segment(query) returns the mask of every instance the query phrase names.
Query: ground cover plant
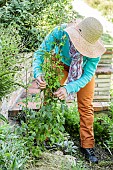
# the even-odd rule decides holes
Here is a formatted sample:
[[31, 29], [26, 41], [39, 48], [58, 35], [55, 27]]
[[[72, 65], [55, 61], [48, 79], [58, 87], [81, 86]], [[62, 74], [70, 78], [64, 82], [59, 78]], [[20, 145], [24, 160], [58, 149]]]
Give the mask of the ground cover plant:
[[0, 127], [0, 169], [3, 170], [7, 169], [8, 170], [23, 170], [24, 166], [27, 161], [27, 160], [29, 157], [26, 149], [25, 144], [22, 139], [20, 141], [19, 139], [19, 135], [17, 135], [17, 134], [12, 126], [8, 125], [9, 124], [5, 124], [1, 126]]

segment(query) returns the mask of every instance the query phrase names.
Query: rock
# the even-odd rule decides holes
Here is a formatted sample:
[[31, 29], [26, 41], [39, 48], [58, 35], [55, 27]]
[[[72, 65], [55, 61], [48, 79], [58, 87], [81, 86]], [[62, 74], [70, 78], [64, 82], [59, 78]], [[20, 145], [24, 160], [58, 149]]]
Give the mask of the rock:
[[56, 155], [58, 155], [62, 156], [63, 154], [63, 152], [61, 151], [57, 151], [53, 153]]
[[56, 151], [58, 152], [52, 153], [54, 154], [46, 152], [42, 153], [41, 157], [40, 158], [36, 163], [36, 166], [34, 167], [26, 168], [29, 170], [62, 170], [60, 169], [70, 170], [74, 167], [76, 166], [76, 158], [72, 156], [68, 155], [61, 155], [64, 154], [60, 151]]

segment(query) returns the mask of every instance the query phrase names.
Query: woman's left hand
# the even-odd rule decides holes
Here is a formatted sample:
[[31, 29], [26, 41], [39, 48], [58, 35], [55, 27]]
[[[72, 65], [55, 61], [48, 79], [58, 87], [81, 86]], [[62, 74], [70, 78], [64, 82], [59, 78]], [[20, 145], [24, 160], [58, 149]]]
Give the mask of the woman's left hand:
[[66, 88], [62, 87], [60, 87], [57, 91], [53, 93], [55, 96], [61, 100], [64, 100], [67, 96], [67, 92]]

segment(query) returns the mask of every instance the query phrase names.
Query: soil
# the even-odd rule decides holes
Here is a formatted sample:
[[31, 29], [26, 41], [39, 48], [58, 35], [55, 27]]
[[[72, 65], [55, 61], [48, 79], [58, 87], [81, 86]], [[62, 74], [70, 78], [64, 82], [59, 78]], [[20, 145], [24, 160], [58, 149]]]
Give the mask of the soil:
[[[113, 170], [113, 155], [110, 154], [108, 150], [100, 145], [101, 144], [96, 144], [95, 147], [95, 154], [97, 157], [99, 161], [99, 163], [97, 164], [93, 164], [95, 165], [88, 163], [90, 162], [87, 162], [83, 156], [83, 154], [82, 156], [79, 150], [78, 150], [76, 154], [75, 155], [75, 156], [79, 162], [80, 159], [83, 160], [84, 164], [87, 169], [94, 170]], [[76, 145], [78, 145], [78, 141], [75, 141]], [[113, 154], [113, 152], [111, 153]]]
[[97, 144], [96, 143], [95, 149], [95, 153], [99, 160], [99, 163], [97, 164], [91, 164], [85, 160], [85, 159], [81, 153], [80, 153], [79, 149], [79, 145], [78, 141], [76, 141], [74, 142], [77, 147], [75, 154], [72, 156], [70, 156], [70, 159], [75, 161], [75, 165], [73, 169], [72, 165], [69, 159], [67, 159], [67, 155], [63, 155], [62, 156], [63, 152], [61, 152], [61, 155], [57, 155], [56, 153], [52, 151], [53, 152], [44, 152], [40, 158], [40, 159], [36, 161], [36, 163], [35, 167], [26, 168], [29, 170], [113, 170], [113, 155], [111, 156], [109, 152], [104, 148], [101, 146]]
[[[113, 170], [113, 150], [111, 151], [111, 155], [107, 148], [101, 146], [101, 144], [96, 144], [95, 147], [95, 153], [98, 158], [99, 162], [98, 164], [93, 164], [95, 165], [88, 163], [80, 152], [79, 147], [80, 147], [79, 142], [76, 138], [76, 140], [72, 140], [74, 141], [74, 145], [77, 146], [76, 152], [72, 155], [75, 159], [76, 161], [76, 165], [80, 168], [74, 169], [76, 168], [70, 168], [71, 166], [69, 163], [68, 167], [66, 166], [62, 169], [60, 165], [61, 165], [61, 160], [63, 160], [65, 166], [66, 164], [67, 166], [67, 160], [66, 160], [59, 156], [59, 158], [55, 157], [53, 150], [50, 154], [50, 158], [46, 155], [45, 157], [45, 152], [40, 159], [36, 161], [36, 166], [30, 167], [30, 169], [29, 170]], [[15, 124], [14, 119], [13, 121], [9, 120], [11, 121], [10, 124]], [[56, 160], [56, 163], [54, 164], [53, 165], [54, 161], [52, 160]]]

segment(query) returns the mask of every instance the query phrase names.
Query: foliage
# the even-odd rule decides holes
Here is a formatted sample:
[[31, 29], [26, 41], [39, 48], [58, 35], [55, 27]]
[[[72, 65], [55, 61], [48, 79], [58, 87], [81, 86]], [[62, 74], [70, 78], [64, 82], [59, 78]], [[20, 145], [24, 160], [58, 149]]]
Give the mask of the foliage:
[[[11, 0], [6, 2], [5, 1], [0, 5], [2, 6], [0, 10], [1, 16], [1, 53], [1, 63], [0, 61], [1, 69], [0, 81], [1, 89], [0, 95], [1, 99], [13, 89], [14, 82], [15, 72], [19, 70], [18, 63], [18, 53], [23, 52], [23, 46], [25, 45], [27, 50], [33, 50], [37, 48], [47, 33], [51, 29], [58, 24], [60, 24], [69, 21], [69, 19], [77, 15], [72, 15], [70, 1], [68, 0], [57, 2], [53, 0], [49, 0], [48, 2], [40, 0], [39, 1], [29, 0]], [[64, 124], [65, 120], [64, 115], [63, 106], [61, 103], [57, 107], [57, 99], [52, 99], [51, 95], [60, 85], [58, 82], [59, 78], [58, 77], [60, 75], [55, 75], [56, 77], [54, 77], [54, 70], [60, 69], [59, 62], [57, 62], [53, 72], [51, 71], [51, 75], [46, 74], [45, 79], [52, 80], [48, 82], [47, 92], [46, 90], [45, 95], [44, 103], [40, 110], [37, 112], [25, 108], [23, 111], [25, 115], [24, 120], [21, 124], [21, 127], [16, 128], [16, 130], [12, 132], [8, 125], [6, 127], [2, 126], [1, 128], [7, 129], [8, 126], [9, 130], [1, 131], [1, 137], [7, 132], [6, 136], [1, 143], [1, 167], [8, 169], [21, 169], [26, 161], [26, 157], [23, 152], [27, 153], [28, 150], [31, 156], [39, 156], [40, 152], [44, 150], [45, 143], [51, 145], [56, 142], [61, 142], [64, 138]], [[50, 53], [45, 55], [47, 57], [53, 58], [51, 51]], [[50, 65], [47, 66], [47, 62], [46, 64], [47, 68], [43, 67], [44, 70], [50, 68]], [[55, 57], [59, 59], [59, 54]], [[26, 106], [28, 101], [26, 100]], [[3, 144], [5, 140], [5, 145]], [[23, 157], [23, 162], [21, 161]], [[5, 148], [2, 147], [5, 146]]]
[[27, 111], [26, 114], [25, 122], [22, 122], [22, 125], [20, 131], [24, 136], [21, 137], [26, 141], [26, 145], [31, 154], [32, 155], [38, 157], [41, 152], [42, 151], [44, 150], [44, 146], [45, 142], [49, 144], [47, 145], [51, 145], [56, 142], [60, 142], [63, 140], [64, 136], [63, 131], [64, 133], [64, 122], [65, 120], [62, 111], [60, 107], [55, 107], [57, 106], [53, 103], [54, 104], [44, 106], [37, 112], [36, 112], [32, 110]]
[[85, 0], [88, 4], [95, 8], [96, 8], [101, 11], [102, 11], [103, 15], [105, 15], [112, 23], [113, 21], [113, 10], [112, 12], [113, 6], [113, 1], [111, 0], [103, 0], [105, 1], [101, 0], [92, 0], [94, 1], [90, 0]]
[[[110, 110], [109, 114], [95, 115], [94, 122], [94, 134], [96, 143], [103, 144], [101, 145], [105, 144], [111, 149], [113, 149], [113, 130], [112, 132], [113, 126], [113, 107], [111, 104], [111, 112]], [[64, 114], [65, 120], [65, 126], [64, 124], [65, 129], [70, 135], [76, 139], [80, 138], [79, 137], [79, 130], [80, 126], [79, 121], [79, 114], [77, 110], [77, 107], [73, 107], [68, 109], [65, 108]]]
[[[47, 84], [47, 86], [45, 90], [44, 91], [44, 102], [49, 103], [54, 102], [56, 103], [58, 99], [56, 98], [55, 97], [53, 94], [60, 86], [60, 81], [62, 78], [63, 74], [62, 72], [63, 66], [60, 65], [60, 50], [59, 53], [54, 55], [52, 50], [51, 52], [49, 52], [51, 53], [45, 52], [44, 56], [45, 60], [45, 62], [42, 66], [42, 70], [44, 74], [44, 78]], [[59, 45], [60, 47], [60, 44]]]
[[65, 116], [65, 128], [68, 133], [73, 137], [76, 139], [80, 138], [79, 137], [80, 120], [79, 115], [79, 114], [76, 106], [68, 108], [67, 107], [67, 111], [65, 108], [64, 118]]
[[105, 44], [112, 44], [113, 46], [113, 36], [112, 38], [109, 34], [105, 33], [107, 34], [104, 33], [102, 36], [102, 40], [104, 43]]
[[[41, 104], [41, 106], [38, 112], [32, 110], [24, 109], [23, 112], [25, 112], [26, 117], [25, 118], [23, 123], [22, 121], [22, 125], [21, 129], [24, 134], [23, 138], [25, 139], [28, 149], [31, 153], [34, 156], [38, 157], [40, 153], [40, 151], [44, 150], [44, 143], [46, 143], [49, 145], [51, 145], [55, 143], [60, 142], [63, 140], [64, 136], [63, 131], [64, 133], [64, 121], [65, 123], [64, 114], [64, 108], [62, 102], [58, 104], [57, 105], [58, 99], [54, 97], [53, 92], [57, 90], [60, 86], [59, 79], [60, 72], [62, 78], [62, 66], [59, 65], [59, 59], [60, 55], [58, 54], [54, 56], [52, 53], [45, 52], [45, 63], [43, 63], [42, 68], [44, 74], [44, 78], [47, 84], [46, 90], [44, 92], [44, 98]], [[53, 57], [57, 58], [54, 62]], [[37, 96], [36, 98], [36, 103], [37, 101]]]
[[7, 123], [8, 123], [8, 120], [4, 117], [5, 116], [0, 113], [0, 122], [2, 120], [3, 121]]
[[16, 29], [16, 25], [10, 25], [6, 28], [8, 29], [4, 29], [4, 27], [1, 27], [0, 34], [1, 34], [0, 51], [0, 83], [0, 99], [1, 101], [2, 97], [9, 93], [10, 93], [13, 88], [14, 80], [14, 76], [17, 70], [18, 70], [18, 66], [16, 66], [16, 65], [18, 61], [18, 57], [20, 41], [20, 36], [18, 35], [18, 31]]
[[30, 49], [30, 51], [38, 48], [38, 47], [42, 41], [45, 36], [50, 30], [51, 29], [58, 24], [60, 24], [68, 21], [72, 18], [77, 16], [77, 13], [73, 14], [73, 11], [70, 2], [70, 0], [62, 0], [58, 2], [57, 2], [54, 0], [47, 0], [49, 1], [41, 0], [37, 0], [39, 1], [33, 0], [11, 0], [6, 3], [0, 10], [1, 16], [1, 24], [2, 22], [6, 28], [10, 23], [15, 22], [19, 27], [18, 29], [21, 36], [22, 43], [26, 46], [26, 50]]
[[97, 117], [95, 117], [94, 125], [94, 129], [96, 142], [108, 147], [109, 149], [113, 149], [113, 131], [112, 133], [113, 125], [113, 120], [112, 118], [113, 114], [111, 109], [111, 113], [110, 111], [109, 114], [103, 114], [99, 116], [97, 114]]
[[111, 147], [113, 151], [113, 103], [111, 103], [110, 108], [110, 114], [109, 112], [110, 121], [108, 122], [109, 126], [109, 135], [110, 137], [108, 141], [107, 139], [107, 143], [110, 149]]
[[10, 170], [23, 170], [25, 164], [28, 158], [27, 154], [28, 154], [25, 147], [25, 144], [22, 139], [20, 140], [19, 141], [19, 136], [15, 133], [14, 128], [7, 124], [3, 124], [5, 125], [0, 126], [0, 169], [5, 170], [5, 169]]
[[110, 126], [112, 125], [109, 124], [111, 120], [110, 119], [108, 116], [108, 115], [105, 114], [105, 115], [98, 117], [98, 115], [95, 119], [94, 126], [95, 136], [96, 142], [101, 142], [102, 143], [109, 139], [110, 136], [109, 135]]

